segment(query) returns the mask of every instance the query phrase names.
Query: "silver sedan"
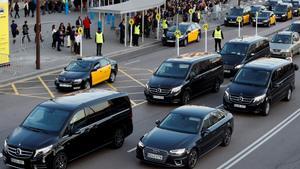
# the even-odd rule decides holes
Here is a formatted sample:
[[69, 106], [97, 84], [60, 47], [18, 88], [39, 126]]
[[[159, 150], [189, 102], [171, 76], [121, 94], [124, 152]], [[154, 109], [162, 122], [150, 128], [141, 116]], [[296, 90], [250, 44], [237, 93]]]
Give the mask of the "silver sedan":
[[272, 40], [270, 43], [270, 51], [272, 56], [275, 57], [281, 57], [285, 58], [292, 57], [300, 53], [300, 44], [299, 35], [297, 32], [287, 31], [283, 31], [273, 35]]

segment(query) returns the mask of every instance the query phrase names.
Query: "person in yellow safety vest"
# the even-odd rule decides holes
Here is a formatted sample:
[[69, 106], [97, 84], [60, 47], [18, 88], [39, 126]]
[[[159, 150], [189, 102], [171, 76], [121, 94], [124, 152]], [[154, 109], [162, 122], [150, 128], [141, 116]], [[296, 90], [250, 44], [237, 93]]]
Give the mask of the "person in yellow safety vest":
[[221, 40], [224, 39], [223, 33], [221, 29], [220, 30], [220, 26], [216, 26], [218, 27], [213, 31], [212, 35], [215, 40], [215, 51], [218, 52], [217, 48], [219, 45], [219, 52], [221, 49]]
[[166, 36], [168, 29], [168, 24], [167, 19], [164, 18], [162, 21], [162, 27], [164, 35]]
[[97, 56], [102, 56], [102, 52], [101, 54], [102, 50], [102, 45], [104, 42], [104, 36], [100, 28], [99, 27], [97, 33], [96, 31], [95, 40], [97, 48]]
[[139, 25], [138, 23], [134, 25], [133, 41], [133, 46], [138, 46], [138, 42], [140, 34], [140, 23]]

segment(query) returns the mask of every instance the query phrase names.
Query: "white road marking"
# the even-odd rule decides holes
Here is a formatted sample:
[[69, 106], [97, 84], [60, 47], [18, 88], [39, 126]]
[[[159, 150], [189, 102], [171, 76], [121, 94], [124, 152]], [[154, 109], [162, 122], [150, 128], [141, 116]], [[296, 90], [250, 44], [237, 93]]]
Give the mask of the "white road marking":
[[228, 84], [223, 84], [219, 87], [224, 88], [225, 88], [229, 86], [230, 83], [226, 83]]
[[136, 150], [136, 147], [133, 148], [127, 151], [129, 153], [130, 153]]
[[3, 156], [2, 152], [1, 154], [0, 152], [0, 158], [4, 157]]
[[125, 63], [124, 65], [129, 65], [135, 63], [140, 62], [140, 60], [133, 60], [135, 61]]
[[299, 109], [293, 113], [277, 125], [268, 132], [254, 142], [243, 150], [241, 151], [226, 162], [217, 168], [218, 169], [229, 169], [247, 156], [254, 151], [263, 144], [269, 140], [284, 128], [289, 124], [295, 120], [296, 118], [300, 116], [300, 109]]

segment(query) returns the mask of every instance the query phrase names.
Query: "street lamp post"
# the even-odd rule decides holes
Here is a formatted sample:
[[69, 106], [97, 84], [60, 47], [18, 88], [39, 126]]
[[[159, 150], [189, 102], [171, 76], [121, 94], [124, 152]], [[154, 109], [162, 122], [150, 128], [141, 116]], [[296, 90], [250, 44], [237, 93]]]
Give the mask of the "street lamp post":
[[41, 26], [40, 19], [40, 0], [38, 0], [36, 1], [37, 5], [36, 3], [37, 8], [36, 13], [36, 40], [35, 38], [36, 44], [36, 69], [40, 69], [40, 35], [41, 29], [40, 31]]

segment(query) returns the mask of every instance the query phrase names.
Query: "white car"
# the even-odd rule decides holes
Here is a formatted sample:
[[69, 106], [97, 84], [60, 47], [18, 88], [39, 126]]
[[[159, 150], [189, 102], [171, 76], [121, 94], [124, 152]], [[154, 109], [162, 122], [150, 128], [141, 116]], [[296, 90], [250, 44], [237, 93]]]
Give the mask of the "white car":
[[270, 43], [270, 51], [272, 56], [275, 57], [281, 57], [285, 58], [292, 57], [300, 53], [300, 44], [299, 35], [297, 32], [287, 31], [283, 31], [273, 35], [272, 40]]

